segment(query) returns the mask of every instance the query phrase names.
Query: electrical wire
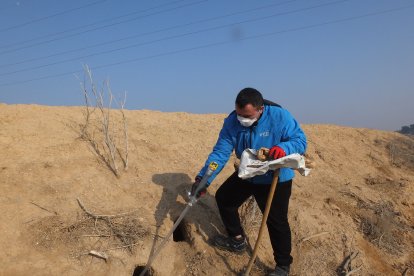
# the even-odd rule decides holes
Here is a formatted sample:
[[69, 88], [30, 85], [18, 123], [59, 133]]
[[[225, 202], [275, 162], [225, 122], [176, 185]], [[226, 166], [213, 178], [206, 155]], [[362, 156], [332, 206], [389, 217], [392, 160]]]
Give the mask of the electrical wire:
[[195, 31], [182, 34], [176, 35], [145, 42], [143, 42], [131, 45], [113, 49], [90, 54], [78, 57], [63, 60], [55, 62], [32, 67], [27, 68], [4, 73], [0, 73], [0, 77], [1, 76], [9, 75], [33, 70], [47, 67], [55, 65], [69, 62], [86, 58], [106, 54], [116, 52], [133, 48], [154, 43], [197, 34], [209, 31], [221, 29], [230, 27], [242, 24], [255, 22], [269, 19], [280, 16], [285, 15], [306, 11], [313, 9], [324, 7], [341, 3], [345, 2], [350, 0], [338, 0], [332, 2], [321, 4], [303, 8], [285, 12], [281, 12], [267, 16], [244, 20], [228, 24], [203, 29]]
[[62, 34], [92, 26], [102, 23], [107, 23], [114, 20], [125, 17], [149, 11], [155, 9], [171, 5], [179, 2], [186, 1], [184, 0], [178, 0], [176, 1], [169, 2], [166, 4], [158, 5], [147, 9], [141, 10], [136, 11], [125, 14], [119, 16], [107, 18], [103, 20], [98, 21], [84, 25], [61, 31], [55, 33], [51, 33], [41, 36], [27, 40], [22, 41], [6, 45], [4, 45], [0, 46], [2, 48], [9, 48], [13, 46], [18, 45], [24, 44], [29, 42], [38, 40], [44, 38], [49, 38], [52, 36], [54, 36]]
[[[354, 16], [324, 22], [305, 26], [298, 27], [282, 30], [266, 33], [240, 38], [240, 40], [252, 40], [262, 38], [293, 32], [316, 28], [338, 23], [347, 22], [364, 18], [400, 11], [406, 9], [414, 8], [414, 4], [410, 5], [397, 8], [390, 9]], [[101, 65], [89, 68], [92, 70], [111, 67], [114, 66], [131, 63], [139, 61], [151, 59], [166, 56], [182, 53], [218, 46], [233, 43], [233, 40], [227, 40], [225, 41], [218, 42], [182, 49], [148, 56], [131, 59], [108, 64]], [[79, 74], [83, 72], [78, 70], [74, 71], [67, 72], [21, 81], [0, 84], [0, 87], [10, 86], [15, 85], [27, 83], [35, 81], [59, 77], [67, 75]]]
[[30, 48], [36, 46], [41, 45], [60, 40], [76, 36], [90, 32], [106, 28], [115, 26], [117, 25], [126, 23], [140, 19], [163, 13], [168, 12], [198, 4], [208, 1], [209, 0], [202, 0], [194, 2], [191, 3], [176, 7], [161, 11], [152, 13], [150, 14], [137, 17], [110, 24], [105, 25], [88, 30], [83, 31], [72, 34], [64, 37], [52, 39], [37, 43], [32, 44], [18, 48], [13, 49], [0, 52], [0, 56], [1, 55], [18, 51], [24, 49]]
[[70, 9], [57, 13], [43, 17], [25, 22], [17, 25], [8, 27], [1, 29], [0, 28], [0, 32], [8, 31], [11, 30], [23, 27], [31, 24], [50, 19], [51, 18], [59, 16], [66, 14], [92, 6], [108, 1], [106, 0], [99, 0], [85, 5]]
[[75, 52], [111, 44], [116, 43], [123, 41], [163, 32], [181, 28], [186, 27], [197, 24], [204, 23], [220, 19], [251, 12], [263, 9], [267, 9], [289, 3], [297, 1], [298, 0], [290, 0], [274, 4], [263, 6], [258, 7], [251, 9], [240, 11], [218, 16], [212, 17], [183, 24], [160, 29], [153, 31], [138, 34], [117, 39], [99, 43], [84, 47], [78, 48], [57, 53], [41, 57], [33, 58], [13, 63], [5, 64], [0, 65], [0, 68], [4, 67], [8, 67], [40, 60]]

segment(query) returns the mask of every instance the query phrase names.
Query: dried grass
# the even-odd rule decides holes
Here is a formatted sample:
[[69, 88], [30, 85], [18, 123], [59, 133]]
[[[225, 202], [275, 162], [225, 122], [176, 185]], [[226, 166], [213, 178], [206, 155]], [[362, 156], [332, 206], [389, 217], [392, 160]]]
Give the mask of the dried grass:
[[403, 167], [411, 169], [414, 169], [414, 136], [407, 136], [405, 137], [400, 137], [395, 139], [391, 142], [387, 146], [389, 153], [390, 160], [393, 165], [397, 167]]
[[396, 217], [397, 214], [394, 210], [392, 204], [389, 202], [379, 202], [377, 203], [363, 206], [358, 214], [360, 222], [360, 229], [366, 239], [376, 246], [390, 254], [397, 255], [402, 255], [404, 247], [401, 240], [397, 237], [403, 236], [402, 232], [406, 229], [405, 225], [399, 222]]
[[70, 223], [65, 222], [59, 215], [47, 217], [30, 225], [30, 231], [33, 235], [33, 242], [37, 248], [45, 250], [53, 250], [63, 246], [67, 250], [69, 255], [76, 257], [88, 254], [92, 250], [103, 252], [116, 249], [127, 249], [130, 254], [133, 253], [132, 248], [140, 243], [146, 237], [150, 235], [149, 229], [143, 225], [139, 218], [136, 214], [130, 212], [120, 216], [108, 217], [94, 217], [85, 213], [74, 222]]

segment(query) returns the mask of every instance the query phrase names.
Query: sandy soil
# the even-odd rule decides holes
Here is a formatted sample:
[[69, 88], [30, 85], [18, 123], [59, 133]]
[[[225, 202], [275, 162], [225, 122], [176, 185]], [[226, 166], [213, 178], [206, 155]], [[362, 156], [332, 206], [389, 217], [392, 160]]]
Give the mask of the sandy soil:
[[[187, 191], [215, 142], [225, 115], [198, 115], [183, 113], [167, 113], [152, 111], [125, 111], [128, 122], [129, 146], [129, 169], [124, 172], [122, 159], [116, 159], [121, 173], [117, 178], [102, 158], [106, 156], [98, 126], [99, 113], [95, 112], [90, 127], [90, 135], [98, 147], [93, 147], [91, 142], [81, 138], [81, 129], [84, 119], [83, 107], [53, 107], [33, 105], [0, 105], [0, 180], [2, 191], [0, 206], [4, 214], [0, 222], [0, 275], [133, 275], [136, 266], [145, 264], [150, 254], [172, 227], [173, 223], [185, 206]], [[414, 140], [396, 133], [331, 125], [303, 125], [309, 140], [307, 155], [317, 166], [307, 178], [298, 175], [295, 179], [289, 214], [293, 237], [293, 257], [292, 275], [345, 275], [341, 271], [345, 261], [353, 253], [359, 253], [347, 266], [348, 271], [356, 269], [355, 275], [414, 275]], [[209, 239], [223, 230], [213, 196], [219, 185], [234, 171], [232, 159], [209, 189], [208, 194], [190, 211], [181, 227], [182, 241], [169, 241], [152, 266], [155, 275], [235, 275], [248, 263], [249, 254], [235, 255], [217, 250], [209, 244]], [[269, 239], [265, 236], [260, 247], [258, 261], [251, 274], [261, 275], [274, 266]], [[112, 120], [117, 144], [120, 148], [121, 155], [125, 156], [119, 114], [114, 113]], [[250, 244], [254, 243], [258, 231], [252, 224], [248, 225]], [[92, 250], [106, 254], [106, 260], [87, 254]], [[91, 214], [103, 216], [94, 218], [82, 209], [77, 198]]]

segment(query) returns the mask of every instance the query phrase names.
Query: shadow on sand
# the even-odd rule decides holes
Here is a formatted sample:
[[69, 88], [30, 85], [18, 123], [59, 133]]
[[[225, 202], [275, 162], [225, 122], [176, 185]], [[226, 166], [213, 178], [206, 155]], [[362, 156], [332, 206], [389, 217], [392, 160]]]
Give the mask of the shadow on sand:
[[[155, 210], [156, 230], [155, 236], [149, 256], [150, 259], [157, 247], [160, 227], [163, 225], [165, 219], [169, 216], [171, 219], [176, 220], [185, 208], [188, 200], [188, 192], [190, 191], [193, 181], [187, 174], [181, 173], [165, 173], [163, 174], [154, 174], [152, 178], [153, 183], [160, 185], [163, 189], [161, 198]], [[226, 232], [220, 218], [215, 199], [207, 190], [206, 195], [201, 198], [190, 210], [186, 216], [186, 221], [194, 225], [196, 229], [196, 233], [200, 235], [203, 241], [212, 246], [212, 238], [218, 234]], [[235, 270], [233, 266], [228, 261], [228, 253], [214, 248], [217, 255], [221, 257], [224, 263], [232, 273], [238, 274], [240, 272]], [[257, 259], [255, 264], [263, 267], [263, 263]], [[251, 246], [246, 254], [250, 256], [252, 251]]]

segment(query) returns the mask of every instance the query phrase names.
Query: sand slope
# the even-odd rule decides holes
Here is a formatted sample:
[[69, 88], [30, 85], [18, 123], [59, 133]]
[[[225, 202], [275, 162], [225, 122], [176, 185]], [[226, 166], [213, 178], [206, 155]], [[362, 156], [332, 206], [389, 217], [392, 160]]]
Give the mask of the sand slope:
[[[154, 238], [164, 237], [185, 205], [185, 194], [214, 144], [225, 115], [199, 115], [183, 113], [165, 113], [153, 111], [126, 111], [129, 135], [129, 168], [124, 173], [120, 159], [121, 176], [117, 178], [87, 140], [80, 139], [80, 125], [84, 122], [83, 107], [54, 107], [31, 105], [0, 105], [0, 181], [2, 192], [0, 203], [3, 215], [0, 225], [0, 275], [132, 275], [136, 266], [145, 264], [154, 245]], [[292, 275], [338, 275], [341, 265], [352, 252], [360, 252], [351, 263], [351, 269], [360, 268], [356, 275], [400, 275], [408, 268], [408, 275], [414, 274], [414, 140], [396, 133], [325, 125], [304, 125], [309, 141], [308, 155], [317, 165], [309, 177], [296, 176], [291, 202], [289, 215], [293, 236], [293, 256]], [[209, 193], [190, 212], [186, 218], [183, 231], [185, 242], [170, 241], [158, 257], [153, 266], [156, 275], [234, 275], [248, 263], [249, 257], [247, 253], [241, 256], [219, 251], [209, 245], [209, 239], [223, 230], [214, 200], [214, 194], [219, 185], [234, 171], [231, 160], [209, 189]], [[266, 236], [260, 248], [258, 265], [251, 275], [263, 275], [266, 269], [274, 266], [270, 244]], [[117, 217], [90, 218], [79, 206], [77, 197], [92, 214], [110, 215], [123, 214]], [[113, 119], [118, 144], [123, 145], [118, 113]], [[107, 261], [88, 255], [91, 250], [107, 253]], [[252, 228], [250, 240], [254, 244], [256, 230]], [[94, 135], [97, 142], [102, 143], [96, 127]]]

